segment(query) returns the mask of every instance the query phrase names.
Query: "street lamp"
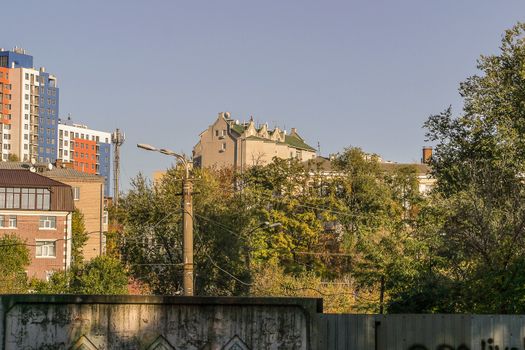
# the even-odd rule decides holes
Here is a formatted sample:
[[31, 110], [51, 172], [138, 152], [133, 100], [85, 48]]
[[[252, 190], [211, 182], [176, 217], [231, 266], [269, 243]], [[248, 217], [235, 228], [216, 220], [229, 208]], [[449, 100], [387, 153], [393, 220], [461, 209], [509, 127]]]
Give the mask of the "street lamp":
[[185, 157], [169, 149], [158, 149], [158, 148], [148, 144], [137, 144], [137, 147], [149, 151], [156, 151], [169, 156], [173, 156], [182, 163], [185, 169], [185, 174], [182, 183], [182, 194], [183, 216], [183, 295], [188, 296], [194, 296], [194, 287], [193, 283], [194, 279], [193, 252], [193, 209], [192, 198], [193, 182], [189, 175], [189, 163]]

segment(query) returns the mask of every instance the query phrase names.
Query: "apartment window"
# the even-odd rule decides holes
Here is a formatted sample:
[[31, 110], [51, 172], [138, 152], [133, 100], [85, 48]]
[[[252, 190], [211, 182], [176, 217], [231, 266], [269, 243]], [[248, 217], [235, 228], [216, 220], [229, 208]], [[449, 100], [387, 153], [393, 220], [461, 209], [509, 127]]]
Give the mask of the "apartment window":
[[104, 225], [107, 225], [108, 223], [108, 211], [105, 210], [103, 213], [103, 218], [102, 220]]
[[29, 90], [29, 84], [25, 84], [25, 89], [28, 90]]
[[29, 110], [29, 105], [27, 104], [24, 105], [25, 110]]
[[28, 114], [24, 114], [24, 119], [27, 120], [29, 119], [29, 115]]
[[29, 78], [29, 74], [27, 73], [25, 73], [25, 79], [28, 80]]
[[40, 241], [36, 241], [36, 257], [40, 257], [44, 258], [49, 257], [53, 258], [56, 257], [56, 241], [46, 241], [38, 240]]
[[24, 100], [29, 100], [29, 94], [25, 94], [24, 98], [26, 99]]
[[68, 156], [68, 151], [66, 150], [64, 150], [64, 156]]
[[[68, 141], [66, 140], [64, 140], [64, 146], [68, 146]], [[67, 136], [67, 135], [66, 134], [66, 136]]]
[[226, 143], [222, 143], [221, 146], [221, 151], [225, 151], [226, 149]]
[[80, 188], [78, 187], [74, 187], [73, 190], [73, 196], [74, 200], [79, 200], [80, 198]]
[[0, 215], [0, 228], [17, 228], [17, 216], [15, 215]]
[[24, 150], [28, 150], [28, 144], [24, 144]]
[[215, 130], [215, 136], [218, 137], [219, 135], [219, 130]]
[[67, 137], [69, 133], [68, 131], [64, 131], [64, 135]]
[[56, 217], [54, 216], [40, 216], [39, 223], [39, 228], [42, 229], [56, 229]]

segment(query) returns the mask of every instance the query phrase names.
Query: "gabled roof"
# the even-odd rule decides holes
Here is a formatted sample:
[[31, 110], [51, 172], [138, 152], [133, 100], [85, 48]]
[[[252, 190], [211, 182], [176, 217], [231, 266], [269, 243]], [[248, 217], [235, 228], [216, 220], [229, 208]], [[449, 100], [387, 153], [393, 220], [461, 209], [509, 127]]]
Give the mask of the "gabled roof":
[[[286, 135], [284, 143], [292, 147], [299, 149], [315, 152], [316, 150], [312, 147], [305, 143], [301, 137], [297, 135]], [[235, 131], [236, 133], [240, 135], [246, 130], [246, 126], [241, 125], [232, 123], [230, 124], [231, 130]], [[259, 139], [265, 141], [272, 142], [276, 142], [276, 141], [255, 136], [250, 136], [246, 139]], [[270, 136], [275, 130], [269, 130]], [[278, 142], [281, 143], [283, 142]]]
[[28, 170], [20, 169], [0, 169], [0, 186], [17, 187], [70, 187], [65, 184], [41, 175], [37, 173], [34, 173]]

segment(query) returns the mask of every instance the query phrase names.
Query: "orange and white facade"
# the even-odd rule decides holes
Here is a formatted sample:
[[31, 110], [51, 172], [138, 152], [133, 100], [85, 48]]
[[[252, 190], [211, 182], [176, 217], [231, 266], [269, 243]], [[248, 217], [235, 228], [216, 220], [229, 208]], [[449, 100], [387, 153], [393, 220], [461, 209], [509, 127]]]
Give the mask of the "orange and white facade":
[[111, 133], [90, 129], [85, 125], [61, 122], [58, 124], [58, 153], [57, 158], [65, 163], [72, 163], [75, 170], [90, 174], [103, 176], [106, 182], [105, 191], [106, 195], [109, 195], [111, 152]]
[[7, 160], [10, 152], [11, 137], [12, 101], [11, 103], [12, 96], [10, 78], [10, 69], [4, 67], [0, 67], [0, 140], [1, 154], [0, 158], [3, 160]]

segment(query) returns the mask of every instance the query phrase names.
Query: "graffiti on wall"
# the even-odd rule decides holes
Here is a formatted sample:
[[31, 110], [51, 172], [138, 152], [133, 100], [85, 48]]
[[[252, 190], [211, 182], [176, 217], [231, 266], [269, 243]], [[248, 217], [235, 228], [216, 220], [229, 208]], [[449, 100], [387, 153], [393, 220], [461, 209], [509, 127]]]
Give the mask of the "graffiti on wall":
[[[523, 348], [496, 345], [492, 338], [491, 338], [481, 340], [481, 350], [525, 350], [525, 337], [523, 340]], [[439, 344], [434, 350], [476, 350], [474, 349], [470, 349], [466, 344], [462, 344], [457, 347], [449, 344]], [[433, 350], [422, 344], [414, 344], [407, 349], [410, 350]]]

